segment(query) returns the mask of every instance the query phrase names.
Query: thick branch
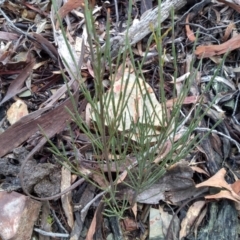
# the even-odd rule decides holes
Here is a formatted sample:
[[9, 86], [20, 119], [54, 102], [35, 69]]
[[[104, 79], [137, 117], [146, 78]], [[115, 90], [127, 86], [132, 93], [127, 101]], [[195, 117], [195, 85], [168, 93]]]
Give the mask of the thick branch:
[[110, 40], [111, 48], [111, 57], [113, 58], [117, 57], [117, 56], [120, 50], [122, 52], [127, 48], [123, 45], [125, 45], [125, 39], [128, 38], [130, 45], [132, 45], [138, 42], [150, 33], [151, 33], [153, 28], [155, 29], [160, 26], [161, 23], [168, 18], [169, 15], [171, 10], [174, 9], [175, 11], [178, 10], [184, 6], [188, 2], [185, 0], [166, 0], [159, 6], [150, 11], [145, 12], [138, 23], [133, 25], [127, 30], [125, 32], [121, 33], [114, 37]]

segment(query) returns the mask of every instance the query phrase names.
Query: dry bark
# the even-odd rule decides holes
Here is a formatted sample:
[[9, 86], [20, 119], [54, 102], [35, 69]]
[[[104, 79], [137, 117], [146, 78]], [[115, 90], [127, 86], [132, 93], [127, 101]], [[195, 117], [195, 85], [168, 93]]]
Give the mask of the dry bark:
[[[166, 0], [159, 6], [151, 10], [144, 13], [138, 23], [133, 25], [128, 29], [114, 37], [110, 40], [111, 48], [111, 56], [112, 58], [116, 58], [120, 50], [122, 53], [127, 47], [125, 46], [126, 38], [128, 39], [130, 45], [132, 45], [138, 42], [142, 39], [147, 35], [152, 32], [153, 28], [155, 29], [160, 26], [161, 23], [168, 18], [169, 15], [171, 10], [174, 9], [174, 11], [181, 9], [183, 6], [187, 4], [187, 0]], [[104, 45], [103, 47], [103, 52], [104, 50]]]

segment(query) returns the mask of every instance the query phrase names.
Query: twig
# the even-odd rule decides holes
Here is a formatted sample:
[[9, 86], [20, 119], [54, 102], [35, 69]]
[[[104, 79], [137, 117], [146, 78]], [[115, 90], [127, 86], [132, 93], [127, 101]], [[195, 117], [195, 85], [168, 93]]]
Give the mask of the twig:
[[[199, 24], [191, 23], [181, 23], [178, 25], [185, 25], [194, 26], [202, 29], [208, 32], [209, 31], [215, 30], [218, 29], [227, 28], [227, 26], [225, 25], [217, 26], [209, 28], [206, 28]], [[233, 24], [236, 24], [240, 22], [240, 20], [233, 22]]]
[[93, 203], [99, 198], [105, 194], [107, 190], [106, 190], [102, 192], [97, 195], [87, 204], [85, 206], [81, 211], [81, 219], [83, 220], [85, 212], [88, 210], [92, 203]]
[[179, 22], [187, 15], [193, 10], [199, 7], [200, 9], [202, 4], [203, 6], [208, 2], [212, 2], [209, 0], [202, 0], [201, 2], [197, 3], [194, 5], [180, 17], [181, 18], [174, 23], [175, 24]]
[[[127, 47], [125, 43], [127, 38], [129, 40], [129, 44], [132, 45], [140, 41], [141, 40], [150, 33], [152, 33], [152, 30], [158, 28], [163, 21], [170, 15], [170, 11], [173, 9], [178, 10], [182, 8], [188, 2], [185, 0], [167, 0], [163, 2], [162, 3], [162, 4], [153, 9], [143, 16], [142, 17], [138, 23], [131, 26], [124, 32], [117, 35], [110, 40], [111, 58], [115, 58], [118, 56], [119, 52], [122, 52], [126, 50], [128, 46]], [[104, 45], [100, 51], [104, 52], [105, 46], [107, 45]]]
[[[209, 37], [216, 41], [219, 45], [220, 43], [220, 41], [218, 40], [210, 34], [209, 33], [205, 33], [200, 31], [198, 31], [199, 34], [201, 34]], [[193, 33], [197, 33], [197, 32], [196, 32]]]
[[118, 3], [117, 0], [114, 0], [115, 7], [116, 17], [116, 23], [120, 22], [119, 21], [118, 7]]
[[57, 216], [56, 215], [54, 210], [50, 210], [52, 211], [52, 214], [57, 223], [62, 230], [67, 234], [70, 234], [68, 232], [64, 227]]
[[236, 113], [237, 108], [238, 104], [239, 97], [240, 95], [240, 91], [239, 91], [237, 96], [236, 99], [234, 109], [232, 116], [235, 121], [239, 126], [240, 124], [235, 115]]
[[34, 228], [34, 232], [35, 231], [39, 233], [44, 236], [57, 237], [62, 237], [64, 238], [69, 237], [69, 234], [63, 233], [59, 233], [47, 232], [37, 228]]
[[1, 8], [0, 6], [0, 12], [6, 20], [10, 26], [12, 28], [18, 32], [19, 33], [25, 35], [23, 36], [28, 36], [29, 38], [29, 34], [28, 33], [23, 31], [17, 27], [13, 24], [12, 20], [9, 19], [9, 18]]

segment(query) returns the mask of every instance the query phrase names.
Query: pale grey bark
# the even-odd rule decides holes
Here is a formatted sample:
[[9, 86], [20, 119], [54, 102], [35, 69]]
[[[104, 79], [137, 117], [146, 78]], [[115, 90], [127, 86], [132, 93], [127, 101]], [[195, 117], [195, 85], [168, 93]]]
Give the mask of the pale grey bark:
[[110, 40], [111, 48], [111, 57], [113, 58], [117, 57], [119, 51], [123, 51], [127, 48], [125, 47], [126, 37], [127, 37], [130, 44], [131, 45], [132, 45], [138, 42], [142, 39], [147, 35], [152, 32], [152, 28], [157, 29], [155, 28], [160, 27], [160, 25], [163, 21], [167, 19], [172, 9], [174, 9], [174, 11], [181, 9], [188, 2], [185, 0], [165, 0], [161, 5], [149, 11], [145, 12], [138, 23], [133, 25], [127, 30], [125, 32], [121, 33], [114, 37]]

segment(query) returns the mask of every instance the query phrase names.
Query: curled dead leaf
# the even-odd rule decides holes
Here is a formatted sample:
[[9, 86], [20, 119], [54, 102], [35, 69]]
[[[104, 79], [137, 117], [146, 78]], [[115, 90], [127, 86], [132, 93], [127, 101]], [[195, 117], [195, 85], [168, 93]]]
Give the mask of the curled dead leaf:
[[224, 0], [218, 0], [218, 1], [223, 3], [237, 11], [239, 14], [240, 12], [240, 6], [232, 2], [231, 2]]
[[195, 42], [196, 40], [196, 38], [193, 31], [191, 30], [189, 24], [188, 26], [189, 20], [189, 18], [190, 14], [188, 14], [186, 18], [186, 22], [187, 26], [186, 24], [185, 28], [188, 39], [192, 42]]
[[227, 27], [225, 31], [224, 35], [222, 39], [223, 42], [227, 41], [227, 40], [231, 34], [234, 28], [236, 28], [235, 24], [234, 23], [230, 23]]
[[[58, 12], [60, 19], [64, 18], [68, 13], [74, 9], [79, 8], [77, 7], [83, 6], [84, 2], [83, 0], [68, 0], [59, 10]], [[60, 28], [59, 27], [59, 23], [56, 23], [56, 29]]]
[[[201, 183], [196, 185], [196, 188], [203, 187], [214, 187], [222, 189], [225, 189], [223, 190], [222, 190], [218, 193], [214, 195], [212, 195], [206, 196], [207, 199], [226, 198], [239, 202], [240, 200], [240, 196], [236, 193], [232, 187], [232, 185], [227, 183], [225, 179], [226, 170], [223, 168], [222, 168], [213, 176], [207, 180]], [[237, 184], [239, 184], [238, 182]]]
[[238, 35], [223, 43], [219, 45], [200, 46], [197, 47], [195, 51], [195, 53], [198, 57], [199, 58], [205, 58], [223, 54], [236, 49], [240, 47], [240, 35]]
[[226, 170], [223, 168], [222, 168], [213, 176], [207, 180], [201, 183], [196, 185], [196, 188], [203, 187], [209, 187], [224, 188], [231, 191], [231, 189], [230, 185], [226, 182], [224, 176], [225, 178]]

